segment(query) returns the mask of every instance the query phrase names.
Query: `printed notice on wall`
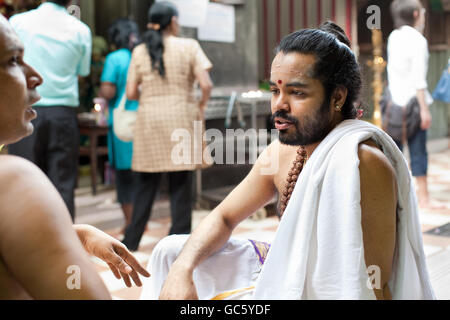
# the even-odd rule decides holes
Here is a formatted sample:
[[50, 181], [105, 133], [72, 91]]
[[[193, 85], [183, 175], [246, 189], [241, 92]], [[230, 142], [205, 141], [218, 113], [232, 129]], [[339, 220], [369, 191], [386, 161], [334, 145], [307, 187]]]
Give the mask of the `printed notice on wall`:
[[235, 10], [234, 6], [230, 5], [226, 5], [214, 3], [208, 3], [207, 10], [206, 21], [203, 25], [198, 28], [198, 39], [202, 41], [211, 41], [220, 42], [231, 43], [235, 42]]
[[[190, 27], [194, 28], [199, 27], [205, 24], [207, 11], [209, 0], [165, 0], [173, 3], [177, 7], [179, 14], [179, 22], [180, 26], [185, 27]], [[156, 0], [159, 2], [164, 0]]]

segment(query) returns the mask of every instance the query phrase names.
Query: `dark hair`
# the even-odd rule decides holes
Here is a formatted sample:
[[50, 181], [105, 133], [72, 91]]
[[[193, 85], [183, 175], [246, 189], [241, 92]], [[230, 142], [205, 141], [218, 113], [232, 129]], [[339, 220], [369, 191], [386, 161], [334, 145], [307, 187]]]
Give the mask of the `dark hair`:
[[142, 38], [147, 47], [150, 56], [153, 69], [157, 69], [159, 73], [162, 77], [165, 77], [165, 67], [163, 57], [164, 50], [163, 37], [163, 31], [171, 24], [173, 16], [178, 16], [178, 11], [172, 3], [165, 1], [157, 2], [150, 7], [148, 17], [149, 22], [160, 26], [159, 30], [150, 29], [145, 32]]
[[284, 38], [277, 49], [277, 53], [282, 52], [286, 54], [293, 52], [304, 54], [313, 54], [316, 58], [312, 77], [320, 80], [324, 87], [326, 98], [329, 100], [337, 87], [342, 86], [348, 89], [347, 100], [342, 108], [342, 114], [345, 119], [355, 119], [358, 115], [358, 111], [355, 104], [359, 99], [362, 87], [362, 78], [359, 65], [354, 54], [350, 48], [350, 42], [344, 31], [337, 25], [331, 22], [325, 22], [317, 29], [305, 29], [292, 33]]
[[51, 2], [57, 4], [61, 6], [67, 7], [71, 2], [73, 0], [47, 0], [47, 2]]
[[396, 29], [406, 25], [413, 27], [415, 23], [416, 19], [414, 16], [414, 12], [418, 11], [423, 7], [419, 0], [396, 0], [391, 3], [391, 13]]
[[[139, 42], [139, 29], [137, 23], [129, 19], [125, 18], [119, 18], [114, 21], [111, 25], [108, 30], [108, 41], [112, 44], [118, 49], [126, 48], [132, 51]], [[134, 42], [131, 38], [133, 34], [136, 37]]]

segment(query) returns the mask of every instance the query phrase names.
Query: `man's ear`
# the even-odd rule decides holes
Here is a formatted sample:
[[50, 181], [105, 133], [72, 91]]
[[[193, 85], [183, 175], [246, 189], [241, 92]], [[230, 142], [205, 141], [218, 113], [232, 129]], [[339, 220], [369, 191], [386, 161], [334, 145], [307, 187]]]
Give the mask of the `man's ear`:
[[340, 106], [340, 107], [344, 106], [345, 103], [347, 98], [348, 93], [348, 89], [346, 87], [342, 86], [338, 86], [334, 91], [331, 101], [332, 107]]

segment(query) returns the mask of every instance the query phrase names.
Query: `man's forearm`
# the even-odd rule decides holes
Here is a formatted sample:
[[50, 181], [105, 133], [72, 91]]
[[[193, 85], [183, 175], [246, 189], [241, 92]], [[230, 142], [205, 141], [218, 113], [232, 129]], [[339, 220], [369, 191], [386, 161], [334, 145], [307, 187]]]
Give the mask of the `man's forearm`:
[[186, 272], [193, 272], [196, 267], [213, 254], [222, 248], [229, 239], [234, 228], [228, 224], [221, 214], [217, 211], [213, 211], [210, 215], [203, 220], [190, 237], [173, 266], [174, 270], [182, 270]]
[[419, 90], [417, 90], [417, 94], [416, 94], [420, 107], [421, 112], [429, 112], [429, 108], [426, 102], [425, 94], [425, 90], [423, 89]]

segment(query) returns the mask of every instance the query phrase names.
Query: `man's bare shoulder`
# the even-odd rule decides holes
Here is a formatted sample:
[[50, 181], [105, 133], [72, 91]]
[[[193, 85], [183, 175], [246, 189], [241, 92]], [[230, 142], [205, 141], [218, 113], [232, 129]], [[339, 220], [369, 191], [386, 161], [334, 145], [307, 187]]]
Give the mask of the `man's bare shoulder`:
[[[20, 207], [27, 206], [31, 206], [37, 202], [44, 203], [55, 201], [58, 194], [55, 188], [44, 173], [35, 165], [27, 160], [19, 157], [11, 156], [0, 156], [0, 204], [3, 208], [2, 212], [7, 212], [6, 208]], [[45, 194], [45, 197], [38, 196]]]
[[[362, 202], [364, 202], [368, 205], [381, 207], [386, 206], [395, 210], [398, 195], [396, 174], [392, 165], [386, 156], [376, 145], [372, 145], [367, 143], [364, 143], [359, 146], [359, 155], [360, 163], [359, 167], [360, 173], [360, 183], [362, 198]], [[382, 211], [386, 213], [388, 218], [390, 210], [389, 210]], [[378, 199], [377, 203], [373, 203], [373, 199]], [[369, 210], [365, 210], [369, 213], [376, 211]], [[383, 201], [383, 206], [378, 202], [379, 201]]]
[[38, 167], [31, 162], [25, 159], [19, 157], [8, 155], [0, 156], [0, 187], [6, 187], [9, 183], [13, 181], [9, 179], [25, 178], [29, 178], [30, 179], [45, 176]]
[[292, 146], [281, 143], [279, 139], [275, 139], [268, 147], [268, 149], [279, 149], [281, 153], [282, 152], [287, 153], [291, 153], [293, 149], [294, 150], [296, 151], [301, 146]]
[[288, 174], [297, 155], [297, 151], [299, 147], [284, 145], [278, 140], [274, 140], [261, 155], [256, 165], [255, 166], [260, 174], [265, 176], [266, 179], [270, 179], [271, 182], [280, 193], [284, 187]]
[[391, 163], [386, 156], [376, 144], [373, 141], [369, 140], [364, 142], [359, 145], [358, 154], [360, 161], [360, 170], [367, 174], [372, 175], [378, 176], [381, 180], [391, 181], [396, 179], [395, 171]]
[[277, 138], [276, 140], [275, 140], [269, 144], [269, 146], [264, 150], [262, 154], [269, 154], [273, 155], [275, 150], [277, 150], [280, 146], [281, 144]]
[[255, 167], [267, 166], [269, 164], [274, 162], [277, 158], [279, 154], [279, 150], [280, 144], [278, 140], [275, 140], [266, 148], [264, 150], [259, 156], [255, 164]]
[[282, 144], [278, 139], [274, 141], [264, 150], [260, 157], [263, 160], [269, 159], [273, 162], [274, 161], [278, 161], [281, 163], [285, 162], [294, 155], [295, 155], [299, 147], [287, 146], [289, 145]]

